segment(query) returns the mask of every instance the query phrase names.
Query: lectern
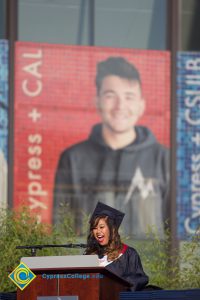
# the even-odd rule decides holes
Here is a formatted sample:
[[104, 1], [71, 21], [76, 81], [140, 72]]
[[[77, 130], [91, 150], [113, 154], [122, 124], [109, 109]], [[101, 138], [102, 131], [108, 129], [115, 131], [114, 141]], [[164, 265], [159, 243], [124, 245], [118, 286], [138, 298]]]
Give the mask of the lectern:
[[119, 300], [119, 292], [126, 291], [131, 287], [130, 283], [119, 277], [115, 274], [107, 270], [106, 268], [98, 266], [98, 257], [95, 255], [75, 255], [71, 256], [28, 257], [22, 257], [21, 262], [25, 263], [37, 277], [22, 291], [17, 289], [17, 300], [33, 300], [46, 299], [50, 300], [59, 299], [70, 299], [74, 295], [74, 299], [83, 300]]

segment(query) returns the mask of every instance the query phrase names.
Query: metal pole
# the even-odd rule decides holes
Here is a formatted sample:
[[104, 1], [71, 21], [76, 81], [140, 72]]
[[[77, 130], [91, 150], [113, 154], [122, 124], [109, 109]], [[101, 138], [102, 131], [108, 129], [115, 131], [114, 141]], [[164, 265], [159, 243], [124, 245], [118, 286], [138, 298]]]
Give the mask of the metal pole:
[[177, 237], [176, 208], [177, 210], [176, 203], [176, 123], [177, 107], [176, 92], [177, 88], [176, 84], [177, 70], [176, 72], [177, 51], [181, 49], [181, 0], [167, 0], [168, 8], [168, 16], [167, 20], [169, 25], [167, 26], [168, 30], [167, 41], [168, 49], [171, 53], [171, 163], [170, 167], [171, 171], [171, 181], [170, 204], [170, 221], [171, 243], [171, 247], [170, 251], [171, 253], [171, 257], [173, 257], [174, 252], [178, 247], [179, 245]]
[[81, 0], [80, 9], [79, 17], [78, 32], [77, 41], [77, 45], [81, 45], [82, 43], [83, 36], [84, 26], [85, 12], [86, 4], [86, 0]]
[[88, 24], [89, 28], [88, 29], [88, 43], [90, 46], [94, 46], [95, 44], [95, 0], [89, 0], [88, 5], [89, 3], [89, 19]]
[[6, 3], [6, 38], [9, 42], [9, 95], [8, 126], [9, 131], [8, 136], [8, 207], [12, 207], [13, 203], [13, 198], [14, 168], [14, 161], [13, 157], [14, 149], [14, 66], [15, 62], [14, 58], [15, 52], [15, 41], [17, 40], [18, 32], [18, 0], [7, 0]]

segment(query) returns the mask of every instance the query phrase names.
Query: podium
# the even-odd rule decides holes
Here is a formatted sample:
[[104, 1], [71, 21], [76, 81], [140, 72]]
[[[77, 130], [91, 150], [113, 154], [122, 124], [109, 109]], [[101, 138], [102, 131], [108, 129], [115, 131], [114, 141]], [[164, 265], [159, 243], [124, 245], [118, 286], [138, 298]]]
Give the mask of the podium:
[[47, 300], [54, 300], [59, 299], [63, 300], [67, 299], [88, 300], [119, 300], [119, 293], [123, 291], [127, 291], [131, 285], [130, 283], [103, 267], [98, 267], [98, 259], [96, 255], [75, 255], [71, 256], [60, 256], [38, 257], [25, 257], [20, 260], [27, 265], [36, 276], [36, 277], [22, 292], [19, 288], [17, 291], [17, 300]]

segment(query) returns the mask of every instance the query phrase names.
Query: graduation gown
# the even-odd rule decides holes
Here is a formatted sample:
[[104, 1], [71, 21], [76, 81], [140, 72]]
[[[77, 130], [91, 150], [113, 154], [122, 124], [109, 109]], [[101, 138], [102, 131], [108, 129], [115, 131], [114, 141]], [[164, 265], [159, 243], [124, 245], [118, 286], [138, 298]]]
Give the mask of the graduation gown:
[[141, 261], [139, 255], [135, 249], [126, 245], [125, 244], [122, 251], [122, 255], [111, 263], [104, 267], [132, 284], [131, 291], [136, 291], [144, 289], [144, 288], [148, 282], [148, 277], [145, 273], [143, 269]]

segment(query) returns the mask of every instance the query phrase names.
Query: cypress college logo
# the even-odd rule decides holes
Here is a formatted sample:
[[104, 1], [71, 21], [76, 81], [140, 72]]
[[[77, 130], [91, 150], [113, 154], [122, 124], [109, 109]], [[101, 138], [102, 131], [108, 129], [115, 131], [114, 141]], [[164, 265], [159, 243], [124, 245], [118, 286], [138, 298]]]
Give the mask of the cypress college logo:
[[35, 278], [36, 278], [36, 275], [31, 271], [27, 265], [22, 262], [7, 276], [16, 284], [18, 288], [19, 287], [22, 290], [29, 285], [31, 281]]

